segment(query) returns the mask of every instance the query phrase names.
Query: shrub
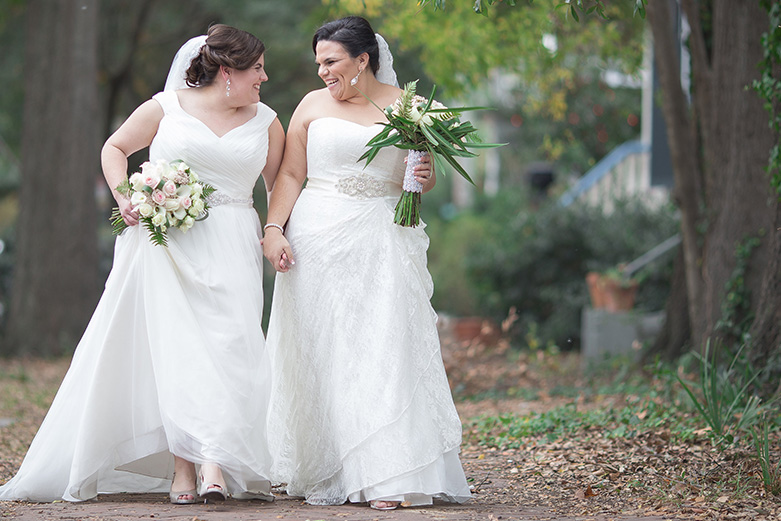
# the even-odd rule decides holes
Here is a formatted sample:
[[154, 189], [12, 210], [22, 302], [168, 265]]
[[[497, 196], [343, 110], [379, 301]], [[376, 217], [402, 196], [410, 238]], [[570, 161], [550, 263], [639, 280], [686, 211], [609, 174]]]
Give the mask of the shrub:
[[[678, 224], [672, 208], [651, 209], [638, 200], [620, 201], [611, 215], [605, 215], [600, 209], [578, 205], [562, 208], [553, 202], [536, 211], [527, 210], [518, 193], [508, 192], [490, 200], [483, 200], [474, 210], [483, 219], [482, 233], [471, 233], [468, 238], [470, 245], [465, 261], [469, 281], [475, 289], [479, 306], [484, 313], [500, 319], [514, 306], [521, 317], [514, 325], [513, 337], [519, 342], [532, 323], [537, 325], [537, 333], [543, 343], [552, 341], [562, 348], [573, 348], [579, 346], [581, 309], [589, 303], [585, 277], [588, 271], [603, 270], [622, 262], [629, 262], [677, 232]], [[673, 255], [668, 255], [648, 265], [636, 275], [642, 280], [635, 307], [642, 310], [657, 310], [662, 308], [669, 289]]]

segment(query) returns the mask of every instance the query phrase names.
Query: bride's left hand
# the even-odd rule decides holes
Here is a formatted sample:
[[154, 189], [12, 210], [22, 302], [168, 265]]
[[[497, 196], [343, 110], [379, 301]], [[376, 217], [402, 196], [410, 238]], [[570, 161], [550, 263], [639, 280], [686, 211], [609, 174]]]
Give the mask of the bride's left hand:
[[422, 186], [424, 191], [435, 179], [434, 165], [432, 163], [430, 154], [426, 153], [422, 157], [419, 164], [414, 167], [414, 174], [415, 178]]

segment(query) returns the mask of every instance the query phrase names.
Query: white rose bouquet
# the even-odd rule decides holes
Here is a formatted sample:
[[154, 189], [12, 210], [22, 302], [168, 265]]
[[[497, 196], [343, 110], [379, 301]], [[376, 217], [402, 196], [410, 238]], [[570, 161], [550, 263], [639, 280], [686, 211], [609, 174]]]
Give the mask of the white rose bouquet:
[[427, 99], [416, 94], [417, 80], [405, 85], [402, 95], [390, 106], [383, 111], [388, 119], [387, 123], [380, 123], [386, 127], [367, 143], [368, 150], [358, 160], [366, 159], [367, 166], [374, 158], [382, 147], [393, 146], [409, 150], [401, 198], [395, 208], [394, 223], [412, 228], [419, 224], [422, 187], [414, 178], [414, 168], [425, 153], [429, 153], [439, 166], [443, 160], [450, 164], [456, 171], [471, 183], [475, 184], [461, 165], [456, 161], [455, 157], [477, 157], [467, 148], [492, 148], [503, 144], [481, 143], [477, 136], [477, 129], [468, 121], [461, 121], [460, 116], [463, 111], [482, 109], [484, 107], [470, 107], [448, 108], [433, 99], [436, 91], [436, 85], [432, 90], [431, 96]]
[[[182, 160], [176, 160], [169, 163], [164, 160], [159, 160], [154, 163], [147, 161], [141, 165], [141, 171], [133, 174], [116, 188], [118, 192], [129, 197], [134, 209], [138, 210], [140, 220], [149, 232], [150, 239], [153, 244], [167, 246], [167, 229], [173, 227], [185, 232], [191, 228], [196, 221], [204, 219], [208, 216], [209, 205], [206, 198], [216, 190], [212, 186], [200, 182], [196, 173]], [[121, 215], [118, 207], [114, 207], [111, 216], [113, 232], [116, 236], [128, 227]]]

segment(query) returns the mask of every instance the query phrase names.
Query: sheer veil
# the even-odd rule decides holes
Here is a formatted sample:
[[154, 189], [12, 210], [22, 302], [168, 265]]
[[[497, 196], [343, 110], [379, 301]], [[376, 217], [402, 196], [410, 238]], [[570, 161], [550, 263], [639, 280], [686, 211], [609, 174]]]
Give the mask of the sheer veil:
[[185, 43], [177, 52], [174, 58], [168, 74], [164, 89], [164, 91], [183, 89], [189, 87], [185, 82], [186, 72], [192, 61], [198, 54], [203, 46], [206, 42], [207, 35], [201, 35], [192, 38]]
[[396, 73], [393, 67], [393, 56], [385, 39], [380, 34], [375, 33], [379, 49], [379, 68], [375, 76], [377, 80], [383, 83], [396, 86], [399, 86]]

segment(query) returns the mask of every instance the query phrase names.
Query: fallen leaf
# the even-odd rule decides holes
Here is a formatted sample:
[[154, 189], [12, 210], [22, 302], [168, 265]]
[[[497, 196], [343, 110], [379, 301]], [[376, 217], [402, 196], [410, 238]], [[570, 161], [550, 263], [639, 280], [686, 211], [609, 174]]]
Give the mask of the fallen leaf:
[[580, 489], [575, 492], [575, 497], [578, 499], [585, 499], [585, 498], [597, 496], [597, 493], [595, 493], [590, 485], [588, 485], [586, 489]]

